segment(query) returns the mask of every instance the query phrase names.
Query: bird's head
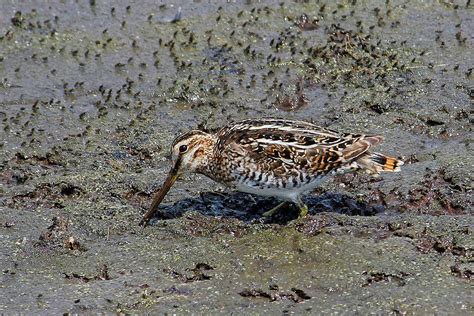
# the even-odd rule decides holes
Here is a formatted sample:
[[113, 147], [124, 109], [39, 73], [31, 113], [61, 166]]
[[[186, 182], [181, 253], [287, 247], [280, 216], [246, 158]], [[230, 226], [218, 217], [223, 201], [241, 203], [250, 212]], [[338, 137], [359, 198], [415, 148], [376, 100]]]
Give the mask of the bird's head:
[[185, 172], [200, 172], [207, 167], [207, 162], [209, 157], [212, 153], [212, 151], [215, 141], [213, 135], [197, 130], [193, 130], [177, 137], [173, 142], [171, 155], [172, 157], [173, 168], [171, 171], [175, 170], [178, 176]]
[[174, 183], [183, 173], [190, 172], [205, 173], [208, 168], [208, 159], [211, 158], [215, 141], [215, 137], [212, 135], [198, 130], [194, 130], [177, 137], [173, 142], [171, 151], [172, 161], [172, 167], [167, 177], [160, 190], [154, 195], [151, 208], [145, 215], [142, 221], [145, 225], [155, 212], [169, 190]]

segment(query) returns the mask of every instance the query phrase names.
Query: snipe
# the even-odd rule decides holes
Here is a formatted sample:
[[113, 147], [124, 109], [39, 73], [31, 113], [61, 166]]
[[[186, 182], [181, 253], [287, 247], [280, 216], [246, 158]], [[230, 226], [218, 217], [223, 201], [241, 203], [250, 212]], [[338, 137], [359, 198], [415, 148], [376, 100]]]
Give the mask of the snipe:
[[[399, 171], [403, 161], [369, 150], [383, 140], [383, 136], [370, 136], [359, 134], [341, 133], [306, 122], [277, 119], [259, 119], [257, 120], [247, 120], [227, 125], [214, 134], [193, 130], [178, 137], [174, 140], [172, 148], [172, 168], [162, 187], [155, 195], [150, 209], [143, 217], [142, 224], [146, 225], [155, 212], [169, 190], [179, 176], [185, 171], [203, 174], [216, 181], [239, 191], [261, 195], [278, 197], [285, 201], [294, 202], [300, 209], [299, 217], [307, 215], [308, 208], [301, 200], [302, 193], [312, 190], [319, 185], [324, 178], [336, 174], [359, 170], [363, 170], [374, 175], [384, 171], [393, 172]], [[279, 209], [280, 205], [264, 214], [269, 216]]]

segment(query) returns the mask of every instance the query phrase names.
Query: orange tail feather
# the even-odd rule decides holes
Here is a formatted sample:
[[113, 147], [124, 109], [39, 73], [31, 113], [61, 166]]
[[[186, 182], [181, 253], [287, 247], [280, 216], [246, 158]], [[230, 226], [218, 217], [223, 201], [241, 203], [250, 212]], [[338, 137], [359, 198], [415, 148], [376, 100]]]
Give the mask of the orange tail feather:
[[404, 164], [401, 160], [388, 156], [378, 153], [369, 153], [358, 159], [357, 160], [358, 165], [362, 168], [366, 170], [367, 172], [377, 174], [383, 171], [386, 172], [398, 172], [402, 169], [399, 168]]

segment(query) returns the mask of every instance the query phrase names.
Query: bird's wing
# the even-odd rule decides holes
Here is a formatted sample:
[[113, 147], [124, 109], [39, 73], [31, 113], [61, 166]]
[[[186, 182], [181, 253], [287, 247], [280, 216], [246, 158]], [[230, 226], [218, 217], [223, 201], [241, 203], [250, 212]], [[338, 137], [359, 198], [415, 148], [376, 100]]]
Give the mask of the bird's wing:
[[363, 155], [369, 148], [382, 140], [380, 136], [369, 136], [354, 134], [342, 134], [307, 122], [272, 119], [264, 119], [260, 120], [248, 120], [226, 126], [218, 134], [219, 141], [216, 147], [217, 152], [222, 152], [228, 150], [240, 155], [246, 155], [261, 165], [265, 165], [267, 169], [279, 171], [283, 173], [296, 168], [300, 170], [304, 169], [316, 174], [328, 172]]

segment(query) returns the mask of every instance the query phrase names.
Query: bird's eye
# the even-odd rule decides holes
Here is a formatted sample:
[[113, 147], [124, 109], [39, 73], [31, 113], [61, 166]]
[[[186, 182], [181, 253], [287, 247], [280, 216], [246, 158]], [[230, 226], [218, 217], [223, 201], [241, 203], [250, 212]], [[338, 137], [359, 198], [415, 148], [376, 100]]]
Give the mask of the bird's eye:
[[179, 152], [181, 153], [185, 153], [188, 149], [188, 146], [186, 145], [181, 145], [179, 148]]

